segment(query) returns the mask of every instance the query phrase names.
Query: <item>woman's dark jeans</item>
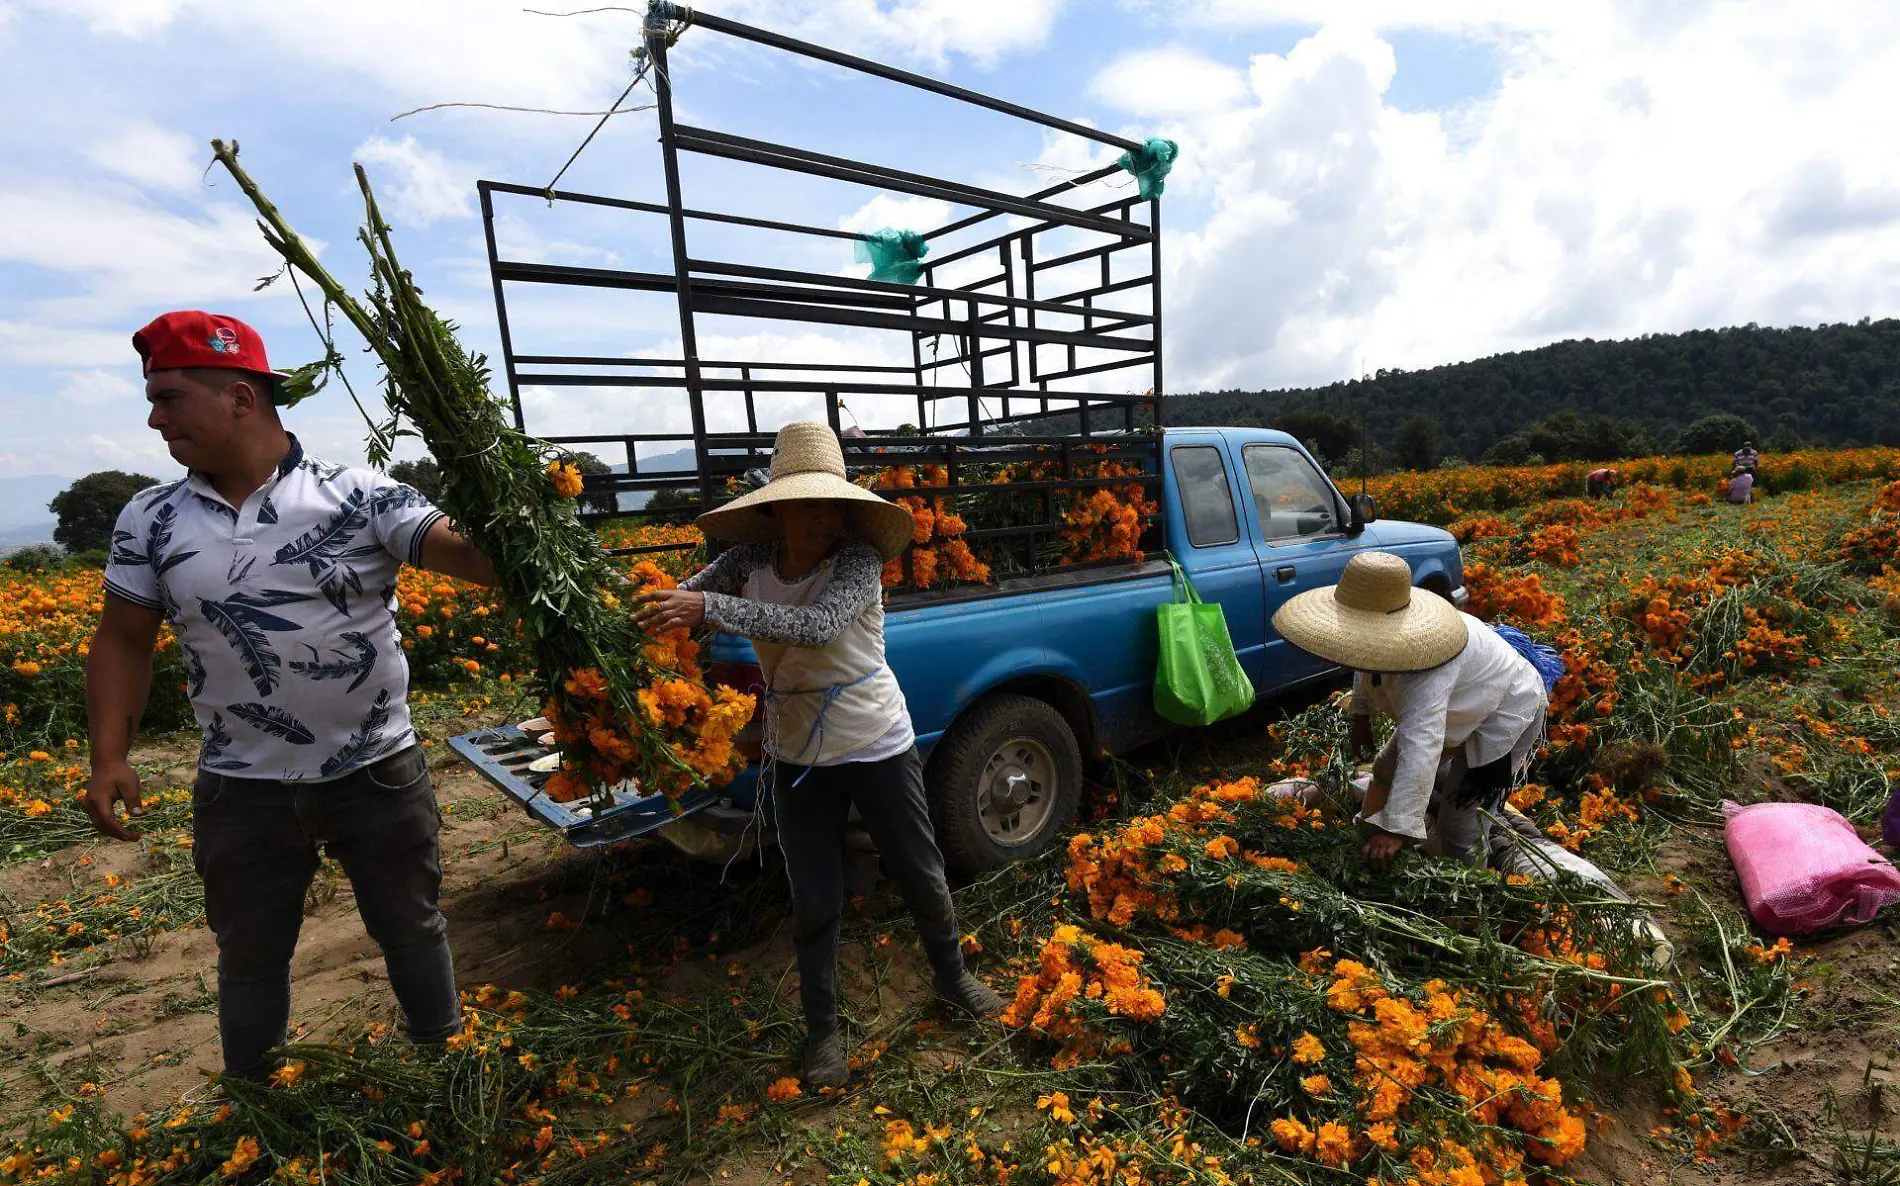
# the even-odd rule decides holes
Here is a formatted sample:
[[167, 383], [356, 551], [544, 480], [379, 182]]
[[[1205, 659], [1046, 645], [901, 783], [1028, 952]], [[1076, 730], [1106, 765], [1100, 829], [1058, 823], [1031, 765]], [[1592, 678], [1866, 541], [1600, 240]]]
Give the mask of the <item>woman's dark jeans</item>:
[[953, 982], [964, 970], [958, 925], [926, 802], [921, 759], [914, 747], [888, 759], [808, 768], [780, 762], [773, 765], [773, 794], [777, 832], [792, 890], [795, 941], [803, 1009], [812, 1035], [828, 1034], [836, 1028], [836, 962], [844, 894], [845, 831], [849, 809], [855, 805], [885, 867], [899, 887], [918, 928], [924, 951], [939, 982]]

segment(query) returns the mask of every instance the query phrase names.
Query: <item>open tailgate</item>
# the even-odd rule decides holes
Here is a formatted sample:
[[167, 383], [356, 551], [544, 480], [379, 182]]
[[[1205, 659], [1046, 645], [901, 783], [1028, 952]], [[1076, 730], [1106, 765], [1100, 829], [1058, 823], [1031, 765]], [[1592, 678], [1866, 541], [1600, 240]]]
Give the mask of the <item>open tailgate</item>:
[[598, 812], [583, 804], [556, 803], [543, 792], [551, 773], [530, 771], [529, 764], [549, 751], [515, 725], [511, 724], [451, 737], [448, 745], [537, 820], [559, 832], [568, 843], [577, 847], [596, 847], [645, 835], [713, 803], [720, 795], [712, 789], [697, 790], [674, 805], [663, 794], [645, 795], [616, 790], [614, 806]]

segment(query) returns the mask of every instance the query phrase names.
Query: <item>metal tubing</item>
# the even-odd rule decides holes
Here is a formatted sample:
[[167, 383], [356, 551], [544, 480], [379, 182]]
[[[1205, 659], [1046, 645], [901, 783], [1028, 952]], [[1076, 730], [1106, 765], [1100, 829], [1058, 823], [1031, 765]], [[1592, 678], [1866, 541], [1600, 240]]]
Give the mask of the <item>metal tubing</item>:
[[[550, 191], [534, 187], [483, 180], [477, 183], [479, 189], [554, 201], [563, 201], [664, 215], [668, 213], [668, 208], [659, 204], [565, 191]], [[776, 220], [688, 209], [682, 212], [687, 219], [707, 221], [852, 241], [861, 240], [864, 236], [859, 233]]]
[[499, 273], [493, 206], [486, 182], [478, 187], [488, 258], [491, 270], [491, 280], [497, 313], [499, 336], [504, 362], [504, 375], [508, 384], [516, 431], [525, 432], [524, 414], [520, 396], [502, 279]]
[[700, 480], [701, 506], [710, 503], [712, 484], [708, 461], [702, 379], [697, 358], [695, 318], [693, 312], [678, 157], [677, 132], [673, 116], [670, 77], [666, 62], [666, 38], [649, 13], [645, 41], [656, 100], [680, 324], [682, 356], [693, 433], [696, 465]]
[[683, 127], [678, 129], [678, 146], [689, 151], [862, 184], [871, 187], [935, 198], [982, 209], [989, 208], [1128, 238], [1145, 239], [1145, 229], [1136, 224], [1121, 224], [1098, 216], [1021, 199], [993, 191], [852, 160], [703, 129]]
[[[747, 277], [757, 279], [796, 281], [896, 295], [914, 294], [921, 299], [911, 302], [922, 307], [945, 299], [970, 299], [1007, 308], [1032, 308], [1031, 301], [1005, 293], [987, 293], [976, 290], [983, 286], [1010, 283], [1010, 273], [1002, 272], [960, 288], [945, 288], [921, 285], [907, 285], [786, 269], [694, 259], [688, 262], [695, 272]], [[1043, 307], [1053, 312], [1062, 312], [1054, 303], [1045, 302]], [[1152, 320], [1147, 315], [1129, 314], [1142, 320]]]
[[[824, 306], [691, 293], [688, 298], [693, 311], [712, 314], [906, 331], [921, 329], [941, 333], [958, 333], [964, 324], [952, 321]], [[995, 327], [991, 336], [1015, 340], [1077, 345], [1086, 348], [1129, 351], [1151, 351], [1153, 340], [1016, 327], [1005, 328]]]
[[[1025, 196], [1032, 200], [1041, 201], [1105, 178], [1121, 171], [1120, 166], [1111, 164]], [[997, 216], [997, 212], [989, 211], [970, 216], [925, 233], [923, 237], [928, 240], [959, 231]], [[1018, 232], [1012, 232], [1003, 238], [1011, 237]]]
[[672, 20], [688, 20], [695, 27], [708, 29], [894, 81], [1125, 150], [1139, 150], [1144, 146], [1131, 140], [942, 81], [705, 13], [664, 2], [655, 5], [659, 15]]

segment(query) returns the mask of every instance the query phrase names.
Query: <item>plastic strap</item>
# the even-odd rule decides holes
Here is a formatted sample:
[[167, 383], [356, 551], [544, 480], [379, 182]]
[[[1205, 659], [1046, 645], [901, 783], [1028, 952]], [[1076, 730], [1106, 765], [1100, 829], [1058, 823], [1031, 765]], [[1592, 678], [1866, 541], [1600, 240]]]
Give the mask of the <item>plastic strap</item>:
[[[817, 748], [812, 753], [812, 761], [805, 764], [803, 772], [791, 784], [795, 789], [816, 765], [816, 760], [822, 753], [825, 719], [830, 708], [845, 690], [871, 679], [884, 668], [880, 667], [845, 683], [816, 688], [787, 690], [767, 689], [768, 701], [775, 699], [781, 700], [798, 695], [818, 694], [822, 697], [817, 715], [805, 741], [798, 752], [802, 754], [811, 749], [815, 739]], [[775, 752], [774, 761], [782, 760]]]
[[[1191, 580], [1170, 553], [1169, 559], [1175, 583], [1174, 595], [1176, 603], [1202, 604], [1202, 600]], [[1181, 597], [1184, 589], [1186, 597]]]

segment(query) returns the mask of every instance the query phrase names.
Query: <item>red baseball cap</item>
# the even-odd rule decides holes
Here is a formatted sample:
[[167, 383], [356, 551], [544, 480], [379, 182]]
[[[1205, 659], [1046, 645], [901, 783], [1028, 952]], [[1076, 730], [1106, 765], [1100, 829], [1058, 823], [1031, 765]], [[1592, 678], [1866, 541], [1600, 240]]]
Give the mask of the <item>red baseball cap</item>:
[[149, 376], [154, 371], [191, 368], [238, 370], [269, 378], [273, 403], [283, 403], [283, 381], [291, 377], [270, 368], [263, 340], [254, 328], [233, 317], [193, 309], [163, 313], [134, 335], [132, 341], [143, 362], [143, 373]]

